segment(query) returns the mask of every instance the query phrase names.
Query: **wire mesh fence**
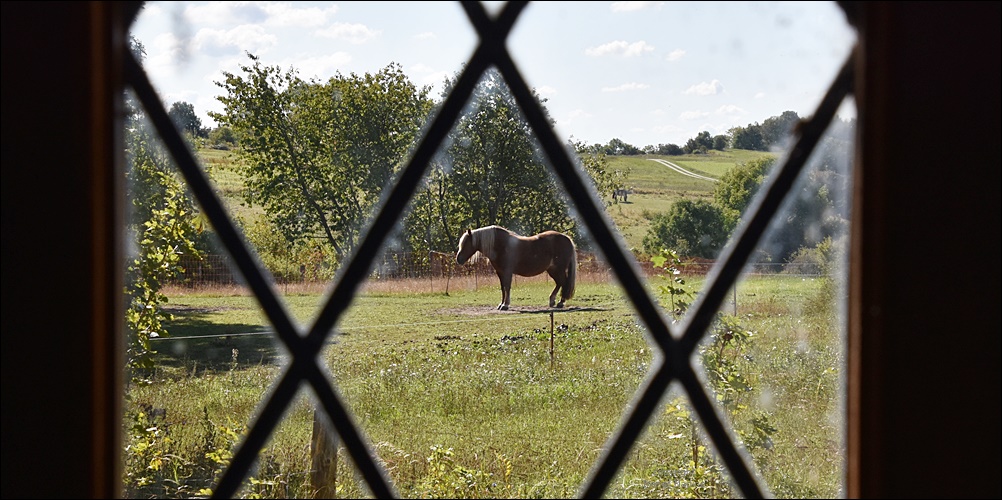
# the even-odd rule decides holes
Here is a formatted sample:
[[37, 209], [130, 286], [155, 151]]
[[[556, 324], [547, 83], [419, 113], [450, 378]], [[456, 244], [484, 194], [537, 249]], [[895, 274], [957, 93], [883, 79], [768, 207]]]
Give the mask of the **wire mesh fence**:
[[[373, 283], [407, 280], [427, 280], [431, 282], [465, 278], [471, 280], [494, 277], [495, 272], [487, 259], [472, 260], [464, 265], [457, 265], [454, 254], [439, 252], [418, 253], [406, 252], [386, 252], [376, 261], [370, 274], [369, 281]], [[186, 255], [181, 258], [180, 265], [183, 271], [167, 285], [178, 287], [198, 288], [228, 286], [242, 286], [239, 276], [233, 269], [228, 255], [207, 253], [198, 256]], [[747, 266], [746, 273], [752, 275], [769, 274], [814, 277], [821, 276], [823, 272], [822, 266], [814, 262], [792, 262], [788, 263], [754, 263]], [[321, 271], [321, 262], [300, 263], [298, 276], [278, 273], [273, 274], [276, 285], [311, 284], [323, 287], [330, 283], [329, 273]], [[578, 252], [578, 264], [577, 271], [579, 275], [599, 276], [611, 273], [611, 267], [597, 255], [592, 253]], [[689, 276], [704, 276], [714, 267], [715, 261], [710, 259], [688, 258], [680, 268], [680, 273]], [[664, 273], [648, 260], [638, 259], [637, 266], [645, 276], [654, 276]]]

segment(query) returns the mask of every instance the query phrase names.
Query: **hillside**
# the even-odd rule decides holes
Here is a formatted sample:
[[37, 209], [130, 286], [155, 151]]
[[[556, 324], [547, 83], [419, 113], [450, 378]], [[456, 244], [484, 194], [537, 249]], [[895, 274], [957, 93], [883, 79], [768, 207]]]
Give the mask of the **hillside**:
[[[608, 156], [610, 171], [630, 169], [626, 184], [631, 191], [626, 202], [605, 199], [607, 213], [622, 235], [627, 248], [639, 248], [653, 215], [667, 211], [678, 198], [698, 198], [711, 199], [714, 183], [684, 175], [651, 159], [663, 159], [700, 176], [718, 178], [735, 165], [749, 162], [762, 157], [776, 156], [772, 153], [742, 150], [725, 150], [696, 155], [668, 156]], [[242, 199], [243, 185], [238, 166], [236, 153], [210, 149], [200, 149], [197, 153], [210, 177], [219, 189], [220, 196], [239, 224], [243, 225], [251, 223], [263, 215], [261, 207], [247, 207]]]
[[609, 156], [609, 169], [613, 171], [626, 168], [630, 169], [627, 185], [632, 192], [625, 203], [606, 200], [606, 211], [621, 233], [628, 248], [639, 248], [653, 216], [667, 211], [678, 198], [712, 199], [714, 183], [684, 175], [651, 159], [666, 160], [692, 173], [707, 177], [718, 178], [735, 165], [746, 163], [759, 158], [776, 156], [772, 153], [742, 150], [725, 150], [696, 155], [668, 156]]

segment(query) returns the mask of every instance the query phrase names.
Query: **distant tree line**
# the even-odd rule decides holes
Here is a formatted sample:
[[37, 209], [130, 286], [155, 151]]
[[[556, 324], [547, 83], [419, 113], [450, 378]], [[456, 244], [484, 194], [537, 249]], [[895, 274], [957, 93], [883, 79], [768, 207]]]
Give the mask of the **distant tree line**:
[[[256, 56], [248, 54], [252, 62], [238, 74], [225, 73], [221, 83], [224, 112], [209, 114], [219, 125], [213, 129], [204, 128], [189, 102], [173, 103], [169, 115], [188, 136], [208, 147], [235, 150], [242, 159], [245, 203], [262, 207], [267, 221], [254, 221], [245, 228], [255, 246], [266, 251], [263, 261], [314, 259], [336, 266], [352, 252], [368, 222], [374, 214], [384, 189], [390, 185], [440, 103], [428, 95], [431, 88], [417, 88], [395, 63], [372, 75], [336, 75], [325, 82], [300, 80], [293, 67], [286, 71], [262, 65]], [[441, 152], [431, 164], [425, 180], [416, 193], [392, 243], [400, 250], [419, 253], [451, 249], [462, 230], [498, 223], [525, 235], [551, 228], [575, 234], [578, 230], [563, 194], [550, 175], [534, 135], [498, 72], [487, 72], [471, 97], [468, 111], [458, 120]], [[720, 181], [713, 205], [700, 201], [679, 202], [671, 213], [658, 215], [643, 246], [653, 254], [664, 244], [687, 256], [711, 255], [720, 249], [738, 223], [741, 213], [771, 164], [740, 165]], [[608, 196], [625, 188], [629, 170], [610, 170], [608, 156], [701, 154], [728, 148], [764, 151], [783, 147], [801, 118], [793, 110], [716, 136], [704, 130], [682, 145], [662, 144], [640, 148], [615, 138], [604, 144], [567, 143], [591, 178], [598, 194]], [[447, 78], [443, 99], [456, 80]], [[298, 267], [289, 264], [282, 273], [294, 274]], [[272, 271], [284, 267], [272, 262]]]
[[[843, 236], [848, 226], [848, 166], [851, 162], [851, 144], [855, 122], [836, 120], [815, 151], [791, 196], [784, 213], [775, 219], [768, 235], [754, 257], [757, 262], [790, 262], [833, 239]], [[667, 212], [654, 215], [649, 229], [643, 240], [643, 253], [656, 256], [663, 249], [671, 249], [679, 255], [715, 259], [739, 225], [752, 201], [776, 165], [776, 158], [763, 158], [729, 169], [714, 187], [712, 200], [684, 199], [675, 202]]]
[[610, 156], [655, 155], [680, 156], [686, 154], [704, 154], [712, 150], [722, 151], [728, 148], [758, 151], [769, 151], [775, 149], [783, 149], [792, 132], [801, 119], [795, 111], [786, 111], [779, 115], [768, 118], [761, 124], [755, 122], [743, 127], [733, 127], [725, 134], [713, 136], [707, 131], [699, 132], [696, 137], [688, 139], [684, 145], [669, 144], [647, 145], [642, 148], [626, 143], [618, 138], [614, 138], [604, 145], [597, 144], [590, 146], [591, 150], [598, 151]]

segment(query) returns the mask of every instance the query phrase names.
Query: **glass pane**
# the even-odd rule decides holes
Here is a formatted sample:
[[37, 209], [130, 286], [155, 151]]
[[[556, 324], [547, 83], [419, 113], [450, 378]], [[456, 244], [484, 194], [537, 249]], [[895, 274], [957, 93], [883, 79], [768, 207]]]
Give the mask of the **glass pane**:
[[[855, 120], [836, 120], [815, 150], [785, 204], [732, 293], [732, 300], [721, 308], [719, 319], [700, 347], [698, 359], [733, 429], [776, 497], [791, 498], [844, 496], [845, 458], [845, 352], [849, 232], [850, 193]], [[851, 114], [851, 102], [844, 111]]]
[[[351, 304], [326, 304], [345, 311], [320, 358], [371, 444], [378, 461], [403, 496], [574, 496], [595, 462], [657, 355], [618, 278], [607, 271], [599, 247], [574, 209], [559, 217], [563, 188], [544, 173], [528, 191], [511, 190], [491, 172], [530, 178], [535, 165], [548, 166], [530, 132], [512, 115], [503, 80], [481, 80], [480, 97], [503, 96], [476, 102], [458, 121], [375, 260], [369, 278]], [[147, 50], [144, 65], [180, 127], [189, 126], [197, 156], [294, 320], [309, 326], [371, 224], [373, 217], [477, 40], [458, 3], [233, 4], [148, 2], [132, 32]], [[508, 44], [519, 67], [589, 176], [616, 234], [652, 280], [643, 286], [673, 320], [682, 319], [752, 195], [721, 207], [718, 193], [730, 174], [757, 165], [764, 176], [789, 145], [786, 135], [798, 118], [810, 114], [853, 41], [836, 4], [678, 4], [536, 2], [527, 7]], [[154, 362], [176, 367], [170, 379], [149, 377], [127, 395], [150, 400], [130, 406], [137, 430], [159, 416], [157, 404], [204, 385], [223, 372], [242, 372], [241, 410], [225, 416], [245, 426], [284, 362], [284, 349], [270, 340], [273, 329], [226, 263], [225, 255], [206, 255], [189, 265], [170, 301], [178, 317], [168, 324], [171, 337], [187, 336]], [[570, 233], [578, 246], [578, 287], [563, 309], [548, 308], [552, 281], [545, 275], [514, 278], [508, 309], [500, 308], [498, 277], [485, 262], [460, 266], [454, 258], [459, 236], [466, 230], [501, 223], [526, 236], [551, 227]], [[778, 495], [828, 494], [832, 465], [774, 470], [755, 451], [755, 466]], [[273, 456], [291, 456], [310, 421], [286, 417], [259, 458], [271, 474], [303, 474], [301, 461], [269, 462]], [[781, 382], [742, 366], [760, 385], [754, 402], [744, 401], [742, 412], [770, 412]], [[382, 134], [366, 122], [376, 108], [391, 120], [402, 110], [425, 110], [413, 127]], [[669, 228], [673, 211], [692, 220], [707, 214], [718, 226], [671, 239], [656, 230]], [[370, 91], [395, 80], [427, 87], [372, 105]], [[756, 263], [804, 265], [814, 242], [800, 254], [763, 249]], [[199, 482], [161, 478], [159, 487], [181, 495], [204, 487]], [[727, 421], [737, 440], [766, 428], [750, 419]], [[825, 397], [838, 397], [841, 364], [822, 375]], [[727, 472], [707, 453], [705, 466], [720, 471], [709, 494], [725, 496]], [[265, 489], [242, 490], [241, 495], [299, 495], [307, 490]], [[748, 274], [734, 291], [733, 307], [738, 311], [752, 280]], [[714, 350], [710, 334], [696, 359], [703, 364]], [[836, 422], [844, 409], [831, 403], [822, 410]], [[341, 493], [370, 495], [357, 480]], [[706, 25], [727, 34], [707, 42]], [[130, 494], [159, 494], [136, 486]], [[127, 448], [126, 461], [144, 458]], [[699, 442], [693, 420], [689, 441]]]
[[[370, 436], [400, 493], [406, 497], [573, 497], [621, 418], [622, 411], [648, 371], [653, 353], [620, 287], [596, 253], [598, 249], [568, 201], [499, 73], [491, 71], [480, 81], [468, 105], [419, 187], [372, 275], [337, 329], [338, 335], [325, 356], [340, 391], [366, 434]], [[563, 247], [542, 235], [541, 248], [517, 239], [553, 229], [570, 236], [571, 245]], [[507, 303], [495, 267], [507, 264], [524, 269], [513, 274]], [[559, 263], [573, 263], [572, 297], [555, 288], [556, 279], [564, 279]]]
[[[844, 497], [845, 457], [844, 393], [847, 278], [849, 196], [854, 120], [834, 122], [810, 160], [772, 226], [692, 358], [734, 442], [752, 459], [752, 468], [772, 494], [781, 498]], [[664, 406], [636, 446], [608, 497], [739, 496], [708, 442], [687, 399], [678, 390], [663, 401]], [[680, 275], [689, 280], [677, 288], [704, 286], [706, 267], [695, 266], [695, 270], [679, 264]], [[688, 450], [693, 458], [673, 456]]]
[[660, 408], [652, 417], [650, 423], [631, 450], [629, 457], [603, 498], [727, 498], [741, 495], [732, 484], [728, 470], [720, 461], [696, 414], [680, 386], [674, 383], [660, 404]]
[[[147, 2], [131, 32], [146, 71], [178, 126], [182, 128], [220, 199], [286, 307], [294, 322], [309, 326], [324, 302], [324, 295], [360, 240], [385, 190], [407, 159], [406, 154], [384, 154], [366, 143], [407, 154], [428, 119], [423, 113], [413, 117], [408, 136], [368, 137], [365, 120], [350, 121], [360, 110], [350, 108], [364, 91], [401, 75], [415, 92], [429, 97], [441, 91], [441, 84], [472, 51], [473, 37], [458, 4], [438, 3], [415, 8], [410, 2], [397, 5], [388, 17], [385, 4], [376, 6], [377, 15], [355, 13], [356, 4], [259, 4]], [[261, 405], [286, 358], [272, 326], [237, 273], [229, 267], [233, 261], [217, 243], [172, 264], [179, 273], [162, 287], [165, 302], [158, 310], [175, 316], [163, 323], [161, 347], [148, 361], [152, 375], [127, 390], [127, 399], [140, 398], [144, 403], [127, 404], [126, 426], [170, 405], [172, 414], [199, 413], [218, 372], [241, 372], [235, 384], [214, 397], [222, 405], [210, 405], [205, 420], [233, 422], [242, 433], [251, 422], [248, 404]], [[174, 477], [143, 489], [129, 489], [135, 494], [195, 494], [211, 485], [196, 478]], [[204, 461], [204, 452], [192, 441], [172, 444], [171, 453]], [[285, 124], [297, 129], [281, 147], [261, 138], [282, 132]], [[316, 120], [311, 111], [336, 113], [340, 134], [330, 134], [332, 120]], [[130, 441], [125, 462], [141, 468], [144, 458]], [[300, 435], [299, 420], [287, 420], [274, 432]], [[309, 472], [292, 462], [279, 460], [274, 466], [289, 474]], [[231, 393], [240, 393], [240, 411], [227, 412]], [[276, 100], [256, 100], [256, 91], [275, 91]], [[262, 451], [259, 461], [272, 455], [287, 456], [291, 450]], [[274, 433], [270, 438], [281, 449], [289, 441]], [[365, 490], [364, 485], [345, 489], [352, 497]], [[395, 36], [402, 32], [411, 43], [399, 44]], [[284, 117], [272, 122], [254, 112]], [[422, 59], [427, 52], [439, 56], [428, 64]], [[205, 224], [206, 239], [213, 240], [211, 225]], [[458, 26], [446, 33], [435, 25]], [[302, 173], [295, 186], [285, 182]], [[344, 182], [329, 182], [332, 175]]]
[[[183, 497], [204, 494], [218, 477], [267, 387], [285, 361], [284, 351], [275, 344], [264, 317], [225, 261], [203, 258], [221, 252], [220, 244], [179, 173], [172, 158], [140, 111], [129, 115], [126, 125], [128, 207], [126, 231], [126, 380], [124, 410], [123, 494], [127, 497]], [[132, 110], [138, 109], [131, 93], [126, 100]]]

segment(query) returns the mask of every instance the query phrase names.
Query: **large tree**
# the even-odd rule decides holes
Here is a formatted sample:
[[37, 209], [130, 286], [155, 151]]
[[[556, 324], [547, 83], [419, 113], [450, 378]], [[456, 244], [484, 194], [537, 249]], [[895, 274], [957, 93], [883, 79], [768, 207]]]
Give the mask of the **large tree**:
[[686, 154], [701, 153], [706, 153], [708, 150], [713, 149], [714, 143], [713, 138], [708, 131], [702, 131], [694, 138], [689, 139], [683, 149]]
[[731, 136], [731, 146], [736, 149], [752, 150], [757, 151], [765, 151], [767, 148], [763, 136], [761, 124], [751, 124], [746, 127], [738, 127], [732, 128], [729, 132]]
[[615, 156], [624, 155], [630, 155], [630, 156], [642, 154], [644, 152], [639, 148], [627, 143], [618, 138], [614, 138], [605, 146], [604, 151], [606, 154]]
[[715, 203], [722, 208], [727, 221], [729, 230], [736, 226], [739, 219], [745, 211], [764, 180], [769, 174], [775, 163], [775, 159], [766, 157], [737, 165], [726, 172], [715, 185], [713, 195]]
[[270, 221], [291, 243], [313, 238], [325, 239], [340, 262], [353, 251], [365, 223], [370, 219], [383, 192], [405, 161], [429, 115], [432, 106], [427, 87], [419, 88], [404, 75], [399, 65], [392, 63], [374, 74], [337, 74], [325, 82], [301, 80], [295, 70], [262, 65], [257, 56], [249, 55], [252, 65], [241, 66], [242, 74], [224, 73], [224, 80], [216, 83], [226, 92], [219, 99], [224, 105], [224, 112], [210, 115], [222, 125], [230, 126], [241, 139], [240, 153], [245, 163], [246, 197], [249, 203], [261, 205]]
[[201, 121], [195, 112], [193, 104], [182, 101], [172, 103], [171, 107], [167, 113], [178, 128], [194, 137], [207, 135], [203, 130]]
[[[452, 251], [462, 230], [495, 224], [504, 226], [521, 234], [531, 234], [552, 229], [575, 234], [576, 226], [570, 215], [564, 192], [550, 172], [534, 133], [500, 74], [493, 70], [486, 73], [471, 95], [469, 104], [452, 131], [442, 153], [431, 166], [431, 171], [415, 196], [407, 219], [404, 241], [409, 250], [420, 252], [429, 250]], [[599, 190], [622, 184], [622, 173], [605, 171], [604, 155], [582, 157], [582, 165], [595, 179]], [[454, 79], [446, 82], [446, 89], [455, 83]]]
[[782, 147], [785, 146], [784, 142], [789, 140], [791, 134], [794, 128], [800, 121], [799, 115], [793, 111], [785, 111], [781, 115], [768, 118], [761, 124], [761, 131], [763, 143], [766, 148], [774, 146]]

